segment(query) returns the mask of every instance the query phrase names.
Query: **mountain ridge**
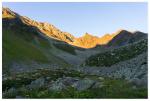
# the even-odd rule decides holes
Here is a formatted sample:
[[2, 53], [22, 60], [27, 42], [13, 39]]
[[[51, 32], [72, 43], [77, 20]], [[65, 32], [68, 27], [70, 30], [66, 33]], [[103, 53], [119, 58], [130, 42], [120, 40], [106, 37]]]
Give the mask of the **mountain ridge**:
[[[93, 48], [97, 46], [98, 45], [104, 45], [109, 44], [110, 46], [110, 42], [111, 42], [113, 38], [119, 34], [120, 34], [125, 31], [128, 32], [128, 31], [121, 29], [117, 31], [114, 33], [110, 34], [106, 34], [101, 37], [95, 36], [93, 36], [93, 35], [86, 32], [83, 36], [77, 38], [71, 34], [67, 32], [64, 32], [60, 30], [53, 25], [46, 22], [38, 22], [29, 18], [25, 16], [22, 16], [14, 12], [8, 8], [4, 8], [3, 6], [3, 9], [2, 14], [3, 18], [18, 18], [24, 23], [30, 26], [33, 26], [37, 28], [45, 35], [51, 38], [57, 39], [58, 40], [63, 41], [75, 46], [83, 48]], [[134, 33], [130, 32], [128, 33], [132, 34]]]

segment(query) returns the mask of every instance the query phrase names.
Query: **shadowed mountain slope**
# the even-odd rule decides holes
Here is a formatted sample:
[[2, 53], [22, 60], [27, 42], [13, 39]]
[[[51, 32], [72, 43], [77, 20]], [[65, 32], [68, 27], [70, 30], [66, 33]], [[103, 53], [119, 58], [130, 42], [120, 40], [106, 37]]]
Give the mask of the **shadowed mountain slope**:
[[[21, 70], [22, 72], [24, 69], [30, 71], [30, 69], [34, 69], [31, 67], [37, 68], [41, 68], [41, 66], [44, 67], [40, 64], [45, 64], [45, 67], [48, 67], [48, 65], [55, 65], [55, 64], [63, 67], [64, 66], [68, 66], [68, 63], [63, 60], [52, 53], [53, 49], [52, 39], [46, 37], [38, 28], [27, 24], [23, 22], [19, 15], [14, 14], [16, 13], [10, 12], [5, 12], [4, 10], [3, 15], [4, 13], [2, 21], [3, 25], [2, 24], [3, 32], [2, 30], [3, 36], [3, 70], [4, 72], [2, 73], [10, 73], [10, 70], [12, 70], [16, 72]], [[9, 9], [6, 10], [9, 11]]]
[[138, 41], [147, 37], [147, 34], [143, 33], [138, 31], [134, 32], [133, 33], [125, 30], [120, 30], [116, 36], [111, 40], [109, 42], [107, 45], [108, 46], [114, 47], [115, 45], [115, 47], [118, 46], [122, 46], [130, 43], [134, 43], [134, 42]]
[[142, 40], [135, 42], [136, 43], [126, 45], [118, 48], [112, 49], [108, 51], [97, 54], [94, 55], [90, 57], [85, 61], [84, 65], [91, 66], [108, 66], [108, 67], [122, 61], [128, 60], [137, 56], [138, 55], [142, 54], [143, 52], [147, 52], [147, 48], [148, 50], [147, 45], [148, 45], [147, 43], [147, 39], [142, 39]]

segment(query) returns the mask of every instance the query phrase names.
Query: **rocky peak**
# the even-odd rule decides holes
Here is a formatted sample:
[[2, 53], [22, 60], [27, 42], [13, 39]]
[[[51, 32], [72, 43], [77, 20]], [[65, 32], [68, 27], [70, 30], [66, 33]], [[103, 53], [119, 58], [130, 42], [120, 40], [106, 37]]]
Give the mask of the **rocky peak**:
[[108, 46], [111, 46], [116, 47], [125, 45], [131, 43], [135, 42], [142, 39], [146, 37], [146, 34], [142, 33], [138, 33], [132, 32], [125, 30], [120, 30], [116, 32], [116, 36], [111, 40], [110, 41], [108, 44]]
[[2, 11], [2, 16], [3, 18], [14, 17], [16, 16], [16, 13], [15, 13], [8, 8], [4, 8], [3, 6]]
[[97, 36], [94, 36], [86, 32], [82, 37], [85, 38], [95, 38]]
[[93, 36], [91, 35], [90, 34], [86, 32], [84, 35], [85, 36]]
[[127, 34], [133, 34], [133, 33], [123, 29], [118, 30], [117, 32], [113, 33], [117, 35], [124, 34], [124, 35]]

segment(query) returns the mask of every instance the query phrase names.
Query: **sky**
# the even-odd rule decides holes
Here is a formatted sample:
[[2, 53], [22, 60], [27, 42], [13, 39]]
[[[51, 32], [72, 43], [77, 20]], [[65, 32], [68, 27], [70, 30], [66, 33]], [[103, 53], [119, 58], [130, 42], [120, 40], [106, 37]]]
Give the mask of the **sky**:
[[68, 32], [72, 34], [77, 37], [79, 37], [86, 33], [86, 32], [93, 35], [98, 36], [102, 36], [105, 34], [110, 33], [110, 34], [115, 32], [118, 30], [123, 29], [131, 31], [135, 31], [138, 30], [147, 33], [148, 31], [148, 4], [145, 2], [129, 2], [122, 2], [118, 3], [112, 2], [93, 2], [88, 3], [84, 2], [69, 3], [61, 2], [60, 3], [50, 2], [41, 3], [35, 2], [7, 2], [3, 2], [2, 5], [3, 7], [7, 7], [21, 15], [26, 16], [34, 20], [41, 22], [47, 22], [54, 25], [54, 26], [63, 31]]

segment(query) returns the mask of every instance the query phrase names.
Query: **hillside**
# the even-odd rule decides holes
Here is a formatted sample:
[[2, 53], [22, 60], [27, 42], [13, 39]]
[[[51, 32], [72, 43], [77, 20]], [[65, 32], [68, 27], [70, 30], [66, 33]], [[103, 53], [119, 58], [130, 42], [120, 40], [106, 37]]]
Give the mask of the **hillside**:
[[38, 22], [30, 19], [30, 18], [23, 16], [20, 15], [12, 11], [8, 8], [3, 8], [3, 13], [2, 11], [3, 15], [3, 18], [17, 18], [21, 20], [24, 24], [35, 27], [41, 32], [49, 37], [63, 41], [68, 42], [72, 42], [74, 38], [75, 37], [70, 34], [66, 32], [63, 32], [58, 29], [54, 26], [50, 24], [45, 22], [46, 23], [40, 22]]
[[147, 36], [147, 34], [137, 31], [135, 32], [131, 32], [124, 30], [120, 30], [116, 36], [110, 41], [109, 42], [107, 45], [108, 46], [114, 47], [121, 46], [128, 44], [133, 43], [142, 39], [146, 38]]
[[97, 54], [94, 55], [90, 57], [85, 61], [84, 65], [93, 66], [110, 66], [119, 62], [122, 61], [128, 60], [138, 55], [144, 53], [142, 52], [146, 52], [148, 48], [147, 47], [147, 41], [148, 40], [145, 39], [141, 40], [137, 42], [133, 43], [135, 44], [130, 44], [119, 48], [113, 49], [109, 51], [104, 52]]
[[30, 26], [24, 23], [20, 18], [20, 15], [19, 17], [11, 13], [14, 16], [12, 17], [9, 16], [11, 15], [3, 16], [3, 39], [3, 68], [4, 72], [2, 73], [10, 73], [10, 71], [28, 71], [31, 69], [37, 68], [41, 68], [42, 65], [40, 64], [45, 64], [46, 67], [46, 64], [49, 68], [50, 66], [48, 65], [53, 65], [55, 64], [61, 66], [66, 66], [69, 64], [62, 59], [56, 56], [49, 51], [52, 50], [53, 44], [51, 43], [51, 39], [47, 39], [45, 36], [41, 35], [39, 30], [33, 26]]

